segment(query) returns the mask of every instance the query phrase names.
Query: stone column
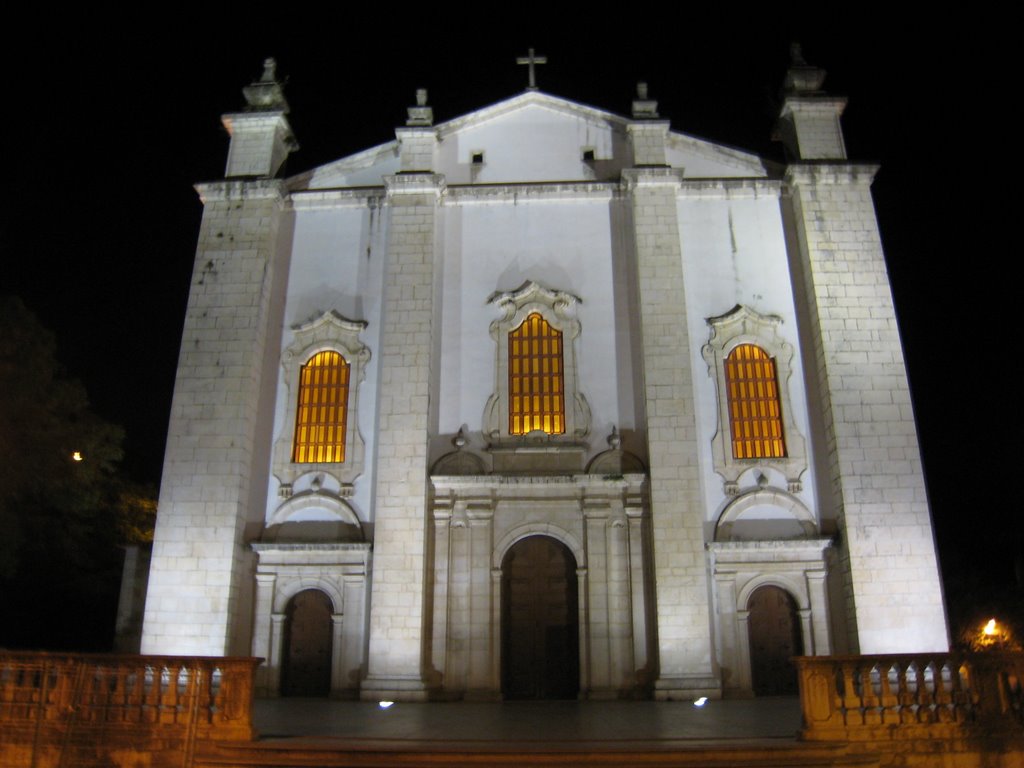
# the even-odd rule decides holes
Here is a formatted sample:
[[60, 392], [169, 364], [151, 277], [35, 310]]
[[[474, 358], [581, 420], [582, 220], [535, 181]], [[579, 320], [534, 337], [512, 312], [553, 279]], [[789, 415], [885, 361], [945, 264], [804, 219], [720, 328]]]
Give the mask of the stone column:
[[740, 665], [737, 633], [738, 629], [736, 611], [736, 573], [732, 571], [717, 571], [714, 576], [718, 610], [718, 625], [720, 634], [724, 683], [724, 688], [735, 691], [743, 688], [739, 671]]
[[275, 695], [280, 695], [280, 683], [283, 660], [282, 656], [284, 627], [286, 622], [286, 615], [281, 613], [272, 613], [271, 618], [271, 638], [268, 662], [268, 688]]
[[492, 542], [492, 512], [488, 510], [470, 510], [468, 515], [470, 546], [469, 583], [469, 604], [468, 671], [466, 685], [467, 691], [476, 691], [479, 696], [487, 689], [490, 665], [491, 588], [490, 581]]
[[582, 698], [588, 695], [592, 686], [590, 648], [590, 638], [592, 633], [590, 628], [589, 605], [588, 568], [577, 568], [577, 578], [579, 625], [579, 631], [578, 635], [579, 649], [580, 680], [579, 692]]
[[451, 509], [446, 507], [442, 508], [435, 507], [433, 514], [434, 518], [433, 567], [432, 642], [431, 647], [433, 668], [444, 680], [447, 672], [447, 653], [450, 588], [449, 563], [450, 553], [450, 524], [452, 517]]
[[437, 220], [445, 178], [428, 173], [410, 173], [385, 177], [390, 226], [384, 290], [379, 377], [380, 385], [377, 448], [375, 523], [369, 643], [369, 673], [361, 689], [364, 699], [423, 700], [427, 694], [424, 680], [426, 535], [428, 486], [428, 455], [430, 392], [436, 387], [437, 369], [432, 355], [438, 326], [434, 294], [437, 257]]
[[[607, 535], [608, 509], [603, 506], [588, 507], [584, 504], [588, 582], [587, 623], [585, 628], [588, 638], [589, 649], [588, 674], [589, 679], [588, 692], [589, 697], [607, 697], [610, 684], [609, 671], [609, 568], [607, 553]], [[581, 624], [581, 633], [585, 630]]]
[[495, 694], [500, 696], [501, 690], [501, 634], [502, 630], [501, 621], [501, 590], [502, 572], [500, 568], [492, 568], [490, 572], [491, 596], [490, 653], [490, 682], [489, 687]]
[[358, 688], [364, 659], [366, 610], [366, 594], [367, 582], [364, 564], [359, 573], [346, 573], [343, 578], [344, 600], [344, 613], [349, 619], [343, 623], [342, 642], [342, 652], [340, 658], [339, 680], [340, 690], [346, 696], [353, 695]]
[[736, 627], [737, 651], [736, 668], [738, 688], [747, 691], [752, 691], [752, 678], [750, 644], [749, 620], [750, 610], [736, 610]]
[[331, 617], [332, 631], [332, 641], [330, 681], [330, 697], [335, 698], [340, 696], [345, 686], [345, 671], [343, 663], [345, 656], [345, 644], [344, 640], [345, 616], [341, 613], [332, 613]]
[[628, 546], [628, 529], [625, 517], [620, 508], [607, 527], [608, 599], [609, 620], [608, 625], [609, 657], [609, 680], [611, 689], [619, 693], [633, 689], [635, 682], [632, 642], [632, 617]]
[[[648, 673], [648, 636], [647, 595], [644, 568], [645, 559], [644, 546], [644, 528], [645, 524], [642, 508], [627, 507], [630, 581], [630, 593], [632, 613], [633, 671]], [[641, 684], [646, 681], [638, 680]]]
[[271, 655], [272, 635], [271, 616], [273, 609], [274, 586], [276, 581], [276, 574], [270, 573], [257, 573], [256, 578], [256, 593], [252, 651], [252, 656], [264, 658], [264, 663], [257, 669], [256, 682], [257, 694], [263, 696], [270, 695], [271, 691], [268, 684]]
[[[634, 168], [623, 171], [623, 179], [632, 208], [641, 313], [644, 388], [650, 463], [650, 488], [653, 560], [656, 601], [659, 675], [654, 687], [657, 699], [691, 699], [701, 696], [719, 697], [720, 685], [712, 659], [706, 559], [704, 550], [703, 507], [699, 474], [691, 348], [688, 328], [677, 204], [682, 171], [666, 167]], [[658, 154], [648, 147], [644, 153], [655, 158]], [[645, 131], [645, 146], [651, 142]]]
[[830, 629], [827, 588], [826, 581], [826, 571], [809, 571], [805, 573], [810, 606], [812, 613], [812, 629], [813, 647], [805, 647], [805, 655], [830, 655], [832, 652], [830, 640]]
[[445, 625], [448, 649], [444, 663], [444, 687], [450, 691], [463, 691], [466, 686], [466, 677], [469, 664], [469, 650], [472, 614], [470, 590], [471, 572], [470, 529], [465, 513], [465, 502], [457, 502], [450, 529], [449, 562], [447, 570], [449, 597]]
[[797, 613], [800, 621], [801, 635], [804, 655], [813, 655], [814, 640], [813, 636], [812, 617], [812, 610], [808, 608], [806, 609], [798, 609]]

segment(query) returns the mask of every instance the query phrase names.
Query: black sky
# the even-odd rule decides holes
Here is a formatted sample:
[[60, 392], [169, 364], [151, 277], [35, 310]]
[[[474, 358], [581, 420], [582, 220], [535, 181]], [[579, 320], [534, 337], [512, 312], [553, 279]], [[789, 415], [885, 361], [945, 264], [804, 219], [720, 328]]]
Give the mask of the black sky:
[[1009, 562], [1023, 547], [1016, 488], [1020, 408], [1014, 350], [1018, 342], [1016, 257], [1019, 195], [1012, 182], [1019, 151], [1011, 117], [1019, 87], [1008, 20], [918, 20], [898, 25], [874, 16], [788, 21], [781, 12], [738, 28], [739, 12], [708, 20], [684, 14], [649, 26], [600, 17], [593, 8], [566, 9], [562, 22], [519, 7], [507, 18], [471, 10], [440, 20], [434, 8], [394, 33], [389, 24], [404, 12], [383, 4], [354, 17], [340, 12], [310, 21], [293, 10], [254, 11], [245, 25], [182, 10], [154, 21], [152, 8], [106, 17], [92, 13], [62, 23], [28, 23], [8, 64], [2, 139], [8, 174], [0, 210], [1, 292], [18, 294], [57, 336], [61, 361], [88, 389], [97, 412], [127, 429], [125, 468], [139, 480], [158, 481], [180, 334], [201, 209], [192, 184], [222, 176], [228, 141], [218, 117], [243, 105], [240, 88], [260, 74], [263, 56], [275, 55], [288, 84], [292, 124], [302, 149], [288, 161], [294, 173], [391, 139], [418, 87], [427, 86], [438, 122], [522, 92], [527, 76], [512, 60], [531, 46], [550, 60], [537, 74], [541, 90], [618, 113], [627, 114], [635, 82], [644, 78], [674, 129], [779, 158], [782, 152], [769, 138], [791, 39], [801, 40], [807, 60], [828, 70], [827, 90], [850, 97], [843, 123], [850, 159], [882, 163], [874, 190], [905, 347], [946, 581], [980, 573], [987, 584], [1001, 585], [1013, 578]]

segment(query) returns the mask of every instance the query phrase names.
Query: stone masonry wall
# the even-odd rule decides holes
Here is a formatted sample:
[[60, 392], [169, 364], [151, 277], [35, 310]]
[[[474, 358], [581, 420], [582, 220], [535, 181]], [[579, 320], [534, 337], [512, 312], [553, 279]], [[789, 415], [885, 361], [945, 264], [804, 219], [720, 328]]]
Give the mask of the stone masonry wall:
[[227, 182], [203, 186], [205, 209], [198, 245], [172, 407], [141, 646], [145, 654], [248, 654], [247, 638], [232, 639], [233, 627], [249, 625], [243, 580], [252, 579], [241, 537], [249, 513], [251, 483], [261, 483], [253, 447], [257, 441], [261, 381], [265, 372], [268, 335], [281, 324], [271, 299], [280, 268], [276, 245], [282, 202], [278, 182]]
[[844, 581], [850, 652], [875, 653], [946, 650], [948, 639], [934, 541], [909, 390], [893, 304], [870, 191], [874, 166], [834, 165], [793, 165], [788, 172], [803, 281], [810, 317], [805, 331], [810, 333], [813, 356], [808, 360], [823, 412], [823, 435], [817, 445], [824, 453], [823, 502], [834, 510], [842, 535], [839, 567]]

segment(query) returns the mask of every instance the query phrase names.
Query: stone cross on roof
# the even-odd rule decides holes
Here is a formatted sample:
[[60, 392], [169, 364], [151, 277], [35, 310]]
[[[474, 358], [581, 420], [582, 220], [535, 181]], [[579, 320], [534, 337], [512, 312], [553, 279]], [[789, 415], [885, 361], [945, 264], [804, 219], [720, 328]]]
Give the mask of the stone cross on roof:
[[516, 62], [519, 65], [527, 65], [529, 69], [528, 90], [537, 90], [535, 74], [535, 65], [540, 64], [547, 64], [546, 56], [535, 56], [534, 49], [529, 47], [527, 56], [523, 57], [517, 57]]

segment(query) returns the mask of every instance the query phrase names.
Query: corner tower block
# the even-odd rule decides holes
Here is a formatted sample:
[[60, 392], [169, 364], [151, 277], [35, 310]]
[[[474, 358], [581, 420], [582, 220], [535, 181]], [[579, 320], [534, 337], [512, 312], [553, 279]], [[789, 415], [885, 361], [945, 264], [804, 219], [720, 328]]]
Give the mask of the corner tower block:
[[844, 101], [821, 94], [824, 71], [806, 65], [796, 47], [784, 87], [788, 94], [779, 121], [792, 161], [785, 172], [790, 220], [798, 249], [792, 255], [797, 306], [807, 308], [802, 320], [804, 355], [813, 360], [808, 388], [823, 419], [813, 442], [819, 466], [819, 502], [824, 515], [835, 519], [840, 530], [835, 578], [843, 594], [847, 646], [837, 645], [839, 652], [872, 654], [947, 650], [948, 635], [929, 510], [908, 383], [889, 281], [870, 189], [877, 166], [847, 163], [838, 121]]
[[277, 79], [275, 59], [267, 58], [264, 63], [264, 70], [260, 78], [242, 90], [247, 104], [243, 112], [222, 115], [222, 121], [231, 138], [225, 174], [225, 178], [272, 178], [278, 175], [288, 155], [299, 148], [286, 116], [290, 110], [283, 92], [283, 83]]
[[427, 103], [428, 96], [426, 88], [419, 88], [416, 93], [416, 106], [408, 107], [408, 118], [405, 127], [396, 128], [396, 136], [400, 149], [400, 173], [428, 173], [434, 168], [437, 137], [433, 126], [433, 110]]
[[776, 127], [775, 138], [783, 142], [788, 157], [792, 160], [846, 160], [846, 151], [840, 121], [840, 117], [847, 103], [846, 98], [830, 96], [821, 91], [826, 75], [826, 70], [807, 64], [804, 59], [799, 44], [791, 46], [791, 64], [783, 85], [783, 106]]
[[637, 98], [633, 101], [632, 112], [634, 120], [627, 125], [627, 131], [633, 151], [633, 166], [638, 167], [667, 167], [666, 148], [671, 121], [661, 119], [657, 111], [657, 101], [649, 99], [647, 83], [640, 81], [637, 85]]

